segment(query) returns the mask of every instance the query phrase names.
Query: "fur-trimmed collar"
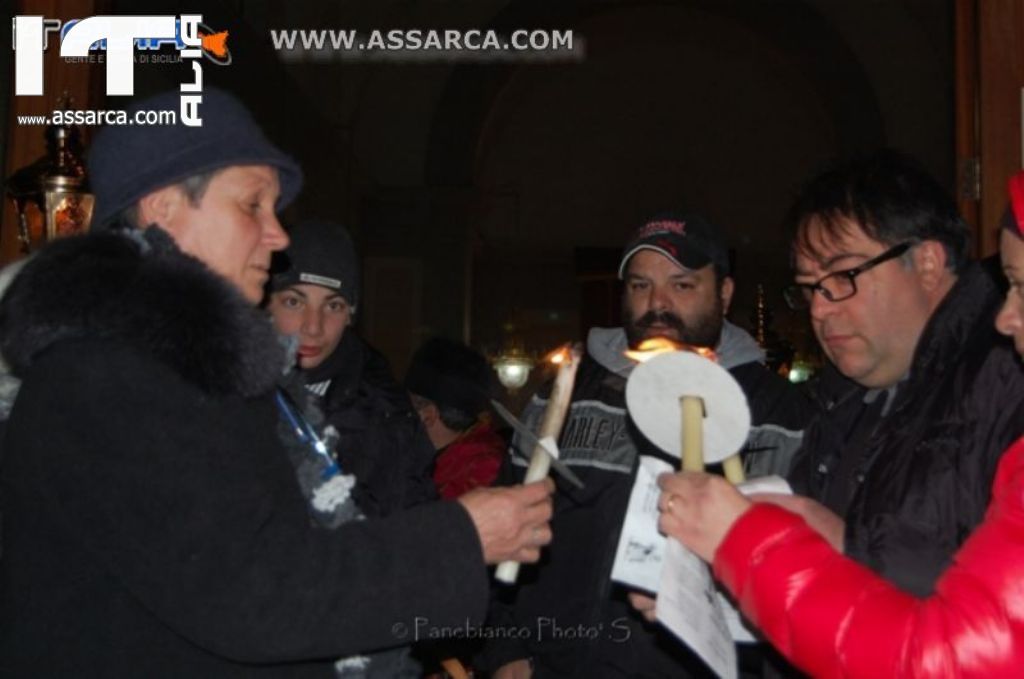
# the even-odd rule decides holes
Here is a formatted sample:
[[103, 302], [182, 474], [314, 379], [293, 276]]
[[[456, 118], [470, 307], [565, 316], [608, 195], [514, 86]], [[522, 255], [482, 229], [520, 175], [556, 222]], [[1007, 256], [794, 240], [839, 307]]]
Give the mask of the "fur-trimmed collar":
[[58, 342], [91, 338], [125, 344], [149, 353], [207, 392], [253, 396], [269, 391], [282, 371], [283, 352], [267, 316], [248, 302], [232, 286], [197, 259], [179, 251], [170, 236], [155, 226], [142, 231], [98, 233], [55, 241], [27, 263], [0, 303], [0, 350], [16, 375], [22, 376], [38, 355]]

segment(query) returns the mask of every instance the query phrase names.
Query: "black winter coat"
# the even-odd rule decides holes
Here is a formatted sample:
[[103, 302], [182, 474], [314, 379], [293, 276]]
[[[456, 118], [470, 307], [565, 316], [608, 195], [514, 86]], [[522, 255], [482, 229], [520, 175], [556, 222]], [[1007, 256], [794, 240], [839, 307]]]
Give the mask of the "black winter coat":
[[[4, 355], [24, 381], [7, 428], [1, 477], [6, 547], [0, 570], [0, 673], [4, 676], [331, 676], [334, 658], [411, 641], [423, 624], [462, 626], [482, 618], [488, 595], [479, 542], [468, 514], [456, 503], [432, 503], [388, 519], [353, 522], [331, 532], [314, 527], [274, 428], [279, 416], [268, 394], [277, 376], [280, 359], [268, 320], [198, 261], [180, 253], [166, 235], [152, 227], [141, 236], [98, 234], [55, 242], [28, 264], [0, 304], [0, 338]], [[423, 559], [427, 553], [444, 553], [445, 559]]]
[[[1002, 300], [997, 282], [981, 266], [972, 265], [959, 279], [927, 323], [914, 356], [908, 379], [899, 387], [890, 409], [864, 447], [854, 446], [852, 466], [855, 487], [846, 513], [845, 552], [917, 597], [930, 595], [937, 577], [948, 568], [953, 554], [983, 517], [988, 504], [995, 470], [1002, 453], [1024, 428], [1024, 376], [1011, 342], [994, 331], [994, 319]], [[847, 380], [845, 389], [830, 388], [826, 413], [809, 427], [789, 478], [796, 492], [824, 501], [837, 477], [838, 454], [849, 437], [866, 390]]]
[[310, 396], [327, 423], [338, 431], [337, 451], [339, 464], [344, 472], [354, 474], [358, 480], [354, 493], [360, 507], [368, 516], [386, 516], [400, 509], [437, 499], [437, 492], [431, 476], [435, 451], [405, 390], [394, 378], [385, 358], [353, 332], [346, 332], [332, 355], [314, 370], [299, 374], [310, 383], [331, 379], [331, 384], [322, 398]]

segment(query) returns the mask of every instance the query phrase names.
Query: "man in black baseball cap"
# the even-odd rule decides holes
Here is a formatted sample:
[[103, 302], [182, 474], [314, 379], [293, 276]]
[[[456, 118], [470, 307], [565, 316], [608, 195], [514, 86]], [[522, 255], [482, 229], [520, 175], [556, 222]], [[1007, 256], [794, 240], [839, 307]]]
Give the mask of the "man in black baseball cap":
[[[665, 458], [666, 454], [637, 432], [626, 413], [625, 384], [635, 364], [624, 352], [648, 338], [662, 337], [686, 344], [713, 348], [719, 363], [735, 377], [751, 404], [753, 419], [749, 440], [740, 452], [749, 476], [784, 473], [801, 440], [801, 431], [812, 411], [809, 403], [787, 382], [764, 367], [764, 353], [749, 334], [724, 319], [734, 291], [726, 242], [721, 232], [700, 216], [681, 212], [665, 212], [646, 220], [632, 235], [621, 259], [620, 274], [625, 283], [623, 302], [624, 328], [590, 328], [559, 445], [561, 460], [572, 467], [587, 486], [583, 492], [567, 489], [556, 497], [552, 527], [560, 543], [543, 568], [524, 576], [513, 604], [496, 603], [495, 619], [510, 620], [509, 625], [536, 625], [537, 620], [573, 621], [597, 629], [614, 630], [614, 634], [576, 641], [565, 638], [496, 639], [483, 650], [483, 670], [502, 670], [510, 676], [533, 669], [534, 676], [661, 677], [700, 675], [706, 672], [702, 662], [673, 641], [664, 629], [644, 624], [633, 615], [621, 592], [608, 586], [619, 536], [641, 455]], [[546, 387], [531, 399], [521, 419], [527, 426], [536, 427], [542, 419], [550, 396]], [[511, 458], [520, 475], [525, 471], [517, 458]], [[515, 438], [513, 447], [524, 447], [524, 442]]]
[[731, 277], [727, 244], [720, 231], [699, 215], [665, 211], [649, 219], [635, 232], [625, 250], [619, 268], [619, 278], [625, 281], [623, 308], [626, 335], [633, 349], [646, 338], [661, 336], [689, 345], [713, 347], [720, 341], [725, 316], [732, 299], [734, 284]]
[[727, 276], [730, 272], [728, 249], [726, 241], [720, 230], [713, 226], [700, 215], [677, 212], [663, 212], [646, 221], [633, 235], [626, 247], [619, 269], [619, 279], [624, 277], [626, 266], [633, 255], [642, 250], [652, 250], [670, 258], [682, 267], [693, 270], [712, 264], [717, 276]]

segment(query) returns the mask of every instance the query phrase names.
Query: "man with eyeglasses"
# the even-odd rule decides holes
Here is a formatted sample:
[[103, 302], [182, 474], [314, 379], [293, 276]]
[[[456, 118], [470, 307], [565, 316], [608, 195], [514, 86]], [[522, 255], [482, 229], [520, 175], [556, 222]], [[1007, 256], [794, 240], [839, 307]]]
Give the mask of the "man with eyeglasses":
[[822, 394], [826, 412], [806, 431], [803, 447], [794, 460], [790, 480], [799, 497], [782, 500], [847, 553], [911, 593], [926, 596], [964, 538], [983, 517], [998, 459], [1009, 443], [1024, 430], [1024, 383], [1010, 344], [995, 332], [993, 321], [1001, 302], [999, 284], [986, 268], [968, 258], [969, 231], [948, 193], [907, 157], [884, 151], [871, 157], [839, 165], [810, 181], [793, 208], [795, 284], [784, 292], [791, 307], [808, 310], [813, 331], [837, 373]]

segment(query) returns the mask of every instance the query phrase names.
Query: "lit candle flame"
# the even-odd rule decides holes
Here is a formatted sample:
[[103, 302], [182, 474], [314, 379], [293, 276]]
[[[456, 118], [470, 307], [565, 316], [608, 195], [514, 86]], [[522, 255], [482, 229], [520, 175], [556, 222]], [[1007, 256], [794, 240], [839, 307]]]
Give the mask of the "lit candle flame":
[[571, 345], [565, 345], [560, 347], [545, 357], [545, 361], [555, 365], [559, 365], [570, 358]]
[[656, 337], [645, 339], [636, 350], [626, 350], [625, 355], [631, 359], [639, 363], [643, 363], [657, 355], [664, 353], [682, 350], [684, 346], [667, 338], [661, 337]]
[[717, 362], [717, 356], [711, 348], [684, 344], [662, 337], [655, 337], [644, 340], [636, 350], [626, 350], [625, 355], [632, 360], [642, 363], [660, 354], [676, 351], [691, 351], [711, 360]]
[[696, 353], [701, 356], [710, 360], [717, 363], [717, 355], [712, 349], [708, 347], [691, 346], [686, 348]]

